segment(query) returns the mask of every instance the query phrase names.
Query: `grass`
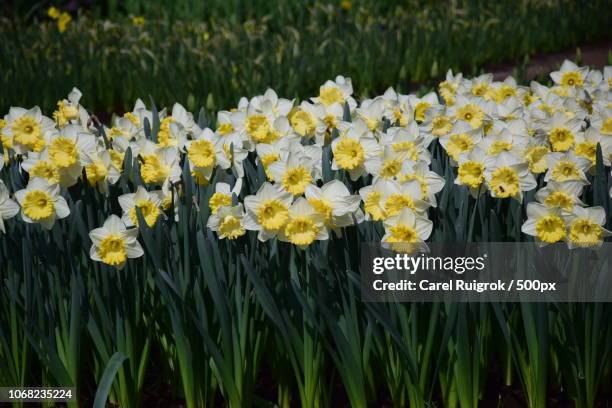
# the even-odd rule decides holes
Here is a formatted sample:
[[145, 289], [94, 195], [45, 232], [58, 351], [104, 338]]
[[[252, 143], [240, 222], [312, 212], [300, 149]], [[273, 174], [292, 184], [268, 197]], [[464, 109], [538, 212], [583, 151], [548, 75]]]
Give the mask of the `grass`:
[[[241, 96], [261, 93], [272, 85], [280, 94], [291, 96], [314, 94], [322, 82], [339, 74], [351, 77], [362, 96], [380, 94], [389, 86], [405, 92], [408, 87], [442, 77], [448, 68], [468, 74], [477, 74], [488, 64], [521, 61], [537, 52], [548, 52], [609, 39], [610, 7], [602, 0], [585, 3], [562, 0], [547, 2], [534, 1], [493, 3], [470, 0], [447, 5], [414, 1], [383, 6], [376, 2], [355, 2], [350, 10], [343, 9], [339, 3], [309, 2], [298, 7], [294, 2], [273, 4], [256, 1], [238, 9], [247, 11], [228, 16], [224, 10], [231, 2], [210, 2], [210, 8], [200, 12], [195, 7], [189, 18], [177, 19], [182, 14], [173, 9], [161, 10], [137, 1], [125, 2], [126, 12], [112, 11], [114, 2], [109, 1], [106, 8], [78, 12], [63, 34], [41, 8], [34, 8], [28, 16], [6, 14], [0, 20], [0, 57], [2, 61], [0, 111], [5, 111], [11, 106], [40, 106], [47, 111], [54, 109], [56, 101], [65, 95], [72, 85], [78, 86], [88, 98], [84, 101], [94, 112], [105, 113], [130, 110], [133, 101], [148, 94], [164, 106], [178, 100], [191, 110], [204, 106], [211, 110], [234, 107]], [[144, 26], [133, 26], [125, 15], [139, 10], [146, 16]], [[176, 9], [182, 8], [184, 2], [176, 2]]]

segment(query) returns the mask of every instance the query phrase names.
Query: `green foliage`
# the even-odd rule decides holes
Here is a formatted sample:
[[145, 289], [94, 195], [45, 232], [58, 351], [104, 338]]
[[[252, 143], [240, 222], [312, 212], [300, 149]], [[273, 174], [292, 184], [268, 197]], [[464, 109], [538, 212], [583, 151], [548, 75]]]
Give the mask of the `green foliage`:
[[[206, 104], [209, 110], [232, 108], [241, 96], [260, 93], [272, 86], [282, 95], [313, 95], [324, 81], [338, 74], [349, 76], [364, 96], [381, 93], [390, 85], [403, 92], [414, 83], [423, 83], [443, 77], [447, 68], [470, 74], [479, 74], [485, 65], [521, 61], [537, 52], [549, 52], [609, 38], [610, 7], [607, 1], [580, 2], [565, 0], [546, 2], [485, 2], [473, 0], [445, 3], [355, 1], [348, 12], [337, 2], [210, 1], [206, 2], [184, 0], [167, 3], [162, 8], [153, 1], [132, 0], [123, 2], [111, 1], [88, 14], [74, 15], [65, 32], [59, 32], [56, 23], [45, 15], [45, 10], [35, 9], [33, 20], [23, 20], [22, 15], [0, 18], [0, 58], [2, 62], [0, 112], [12, 106], [39, 106], [51, 112], [70, 84], [76, 86], [87, 96], [86, 104], [97, 113], [128, 111], [136, 99], [150, 94], [165, 105], [178, 100], [191, 110]], [[134, 26], [125, 14], [145, 15], [144, 26]]]

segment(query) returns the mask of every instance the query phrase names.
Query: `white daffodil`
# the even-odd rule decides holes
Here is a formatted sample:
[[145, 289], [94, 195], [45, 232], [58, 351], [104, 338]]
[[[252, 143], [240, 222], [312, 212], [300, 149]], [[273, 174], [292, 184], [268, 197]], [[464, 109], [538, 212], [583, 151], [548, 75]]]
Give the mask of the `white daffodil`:
[[235, 129], [233, 123], [232, 116], [237, 115], [242, 116], [244, 112], [219, 111], [217, 114], [217, 127], [215, 133], [218, 139], [222, 139], [224, 143], [234, 144], [234, 145], [242, 148], [243, 146], [244, 139], [240, 132]]
[[455, 184], [468, 186], [473, 197], [478, 197], [478, 195], [485, 191], [484, 187], [486, 166], [491, 161], [486, 154], [480, 147], [476, 146], [472, 151], [460, 155], [458, 163], [457, 177], [454, 182]]
[[375, 138], [363, 122], [354, 122], [346, 126], [346, 130], [343, 130], [341, 136], [335, 139], [332, 143], [333, 160], [332, 165], [332, 169], [336, 170], [340, 169], [345, 170], [349, 173], [351, 180], [356, 180], [361, 176], [367, 173], [371, 174], [375, 174], [376, 169], [380, 166], [380, 155], [382, 151]]
[[414, 121], [405, 127], [391, 127], [387, 129], [386, 133], [382, 134], [380, 138], [381, 147], [390, 146], [394, 152], [401, 153], [405, 153], [405, 159], [413, 161], [423, 161], [429, 164], [431, 161], [431, 155], [427, 148], [431, 140], [421, 136], [418, 125]]
[[360, 189], [359, 193], [364, 203], [364, 209], [368, 217], [374, 221], [383, 220], [389, 217], [397, 214], [404, 208], [409, 208], [419, 214], [424, 214], [431, 204], [421, 199], [422, 195], [422, 191], [420, 182], [416, 180], [408, 181], [402, 184], [392, 180], [386, 180], [381, 178], [374, 181], [372, 185], [367, 186]]
[[586, 206], [579, 198], [582, 193], [585, 182], [579, 181], [568, 181], [558, 182], [551, 179], [546, 186], [537, 191], [535, 197], [538, 201], [551, 208], [560, 208], [566, 211], [571, 211], [574, 206]]
[[535, 237], [536, 241], [541, 244], [548, 244], [566, 240], [566, 232], [567, 226], [561, 214], [562, 209], [554, 207], [549, 207], [543, 204], [533, 202], [528, 204], [526, 211], [528, 218], [521, 227], [521, 231], [526, 234]]
[[75, 180], [67, 177], [66, 173], [60, 174], [59, 170], [55, 164], [50, 159], [48, 150], [44, 149], [41, 153], [29, 152], [27, 156], [21, 165], [21, 168], [28, 173], [30, 178], [38, 177], [47, 180], [49, 184], [60, 184], [67, 185], [74, 184]]
[[223, 206], [219, 208], [217, 212], [210, 216], [207, 222], [207, 227], [218, 234], [219, 239], [228, 239], [233, 240], [245, 234], [246, 232], [245, 228], [242, 222], [244, 215], [243, 205], [240, 203], [235, 206]]
[[142, 161], [140, 168], [140, 174], [144, 183], [151, 185], [162, 185], [168, 182], [175, 183], [179, 181], [181, 174], [178, 151], [173, 147], [161, 148], [147, 140], [140, 148], [139, 155]]
[[261, 143], [256, 146], [256, 152], [259, 159], [256, 165], [262, 165], [267, 178], [270, 181], [274, 181], [274, 179], [269, 171], [269, 165], [278, 161], [286, 161], [290, 151], [296, 150], [294, 143], [298, 143], [300, 142], [295, 142], [287, 138], [282, 138], [270, 144]]
[[363, 219], [363, 214], [359, 208], [361, 201], [360, 195], [352, 195], [344, 184], [337, 180], [333, 180], [320, 187], [313, 185], [307, 186], [305, 190], [305, 196], [316, 212], [322, 215], [325, 226], [337, 231], [341, 228], [360, 223]]
[[513, 153], [516, 157], [522, 157], [526, 147], [527, 139], [520, 137], [516, 137], [505, 127], [498, 127], [483, 139], [479, 146], [485, 151], [487, 155], [496, 156], [505, 151]]
[[[589, 159], [593, 167], [596, 163], [596, 159], [597, 145], [602, 142], [600, 133], [591, 127], [584, 132], [577, 132], [576, 137], [574, 151], [577, 156]], [[602, 158], [609, 158], [602, 144]], [[610, 165], [609, 160], [607, 165]], [[604, 165], [606, 164], [604, 160]]]
[[109, 185], [114, 185], [119, 179], [121, 175], [120, 171], [113, 165], [110, 153], [104, 149], [98, 152], [86, 154], [83, 161], [86, 179], [90, 186], [96, 186], [102, 194], [108, 194]]
[[587, 181], [585, 174], [591, 166], [591, 161], [583, 157], [576, 156], [574, 152], [571, 151], [566, 153], [556, 152], [547, 154], [546, 159], [548, 166], [548, 170], [545, 176], [544, 180], [548, 182], [550, 180], [560, 182], [573, 180], [585, 182]]
[[342, 106], [346, 103], [348, 103], [351, 112], [355, 109], [357, 105], [356, 101], [352, 98], [353, 90], [351, 79], [339, 75], [335, 79], [335, 81], [327, 80], [320, 88], [318, 97], [310, 98], [315, 103], [320, 103], [326, 106], [338, 105]]
[[68, 124], [79, 124], [83, 130], [88, 130], [89, 115], [85, 109], [79, 103], [82, 96], [81, 91], [74, 87], [68, 95], [67, 99], [62, 100], [57, 103], [58, 109], [54, 111], [53, 116], [59, 128], [62, 128]]
[[89, 233], [92, 244], [90, 251], [90, 255], [91, 259], [121, 269], [125, 266], [127, 259], [141, 257], [144, 253], [142, 248], [137, 240], [138, 228], [128, 229], [117, 215], [111, 215], [105, 221], [102, 227], [94, 229]]
[[55, 122], [50, 118], [43, 116], [39, 107], [35, 107], [29, 110], [17, 107], [11, 107], [8, 113], [4, 118], [7, 124], [3, 128], [3, 133], [8, 140], [11, 140], [13, 150], [18, 154], [25, 154], [30, 151], [40, 152], [46, 145], [46, 137], [48, 133], [55, 130]]
[[543, 143], [530, 141], [524, 149], [521, 157], [528, 163], [529, 168], [532, 173], [537, 174], [544, 173], [548, 168], [547, 155], [551, 152], [549, 147], [547, 143]]
[[376, 98], [363, 100], [359, 107], [355, 110], [357, 117], [363, 121], [371, 132], [380, 131], [382, 130], [384, 110], [385, 106], [384, 100], [381, 96]]
[[501, 121], [508, 121], [515, 120], [523, 116], [524, 105], [521, 100], [513, 96], [506, 99], [498, 104], [488, 104], [493, 108], [493, 112], [491, 112], [491, 116]]
[[385, 107], [382, 115], [389, 120], [393, 126], [398, 126], [402, 127], [407, 126], [410, 122], [414, 121], [414, 112], [409, 100], [408, 95], [403, 95], [398, 93], [392, 88], [388, 88], [385, 92], [382, 97], [385, 102]]
[[385, 234], [382, 239], [382, 246], [398, 252], [410, 253], [427, 251], [427, 246], [424, 241], [431, 235], [433, 224], [430, 220], [416, 214], [408, 208], [404, 208], [397, 214], [384, 221]]
[[493, 83], [493, 97], [496, 102], [500, 104], [506, 101], [510, 98], [515, 98], [521, 100], [523, 99], [527, 89], [523, 87], [518, 86], [515, 78], [509, 76], [502, 82], [497, 82]]
[[215, 183], [215, 193], [210, 197], [209, 202], [209, 207], [211, 211], [211, 214], [216, 214], [221, 207], [228, 206], [232, 206], [232, 199], [233, 195], [239, 196], [242, 185], [242, 179], [239, 179], [235, 182], [233, 190], [228, 183], [221, 182]]
[[307, 186], [315, 180], [312, 173], [313, 163], [306, 155], [296, 152], [292, 152], [287, 156], [287, 160], [278, 160], [268, 166], [268, 170], [275, 181], [284, 191], [288, 191], [295, 196], [299, 196], [303, 194]]
[[19, 211], [19, 205], [9, 197], [9, 191], [8, 189], [2, 180], [0, 180], [0, 231], [5, 234], [4, 220], [14, 217]]
[[58, 171], [60, 176], [60, 185], [64, 187], [69, 187], [76, 183], [81, 174], [87, 155], [96, 153], [97, 144], [95, 136], [83, 130], [79, 125], [73, 124], [68, 124], [58, 133], [53, 133], [49, 135], [46, 150], [50, 161]]
[[311, 204], [304, 197], [300, 197], [289, 207], [288, 214], [288, 220], [285, 226], [279, 232], [278, 236], [279, 240], [292, 243], [300, 248], [304, 248], [310, 245], [316, 240], [328, 240], [328, 232], [324, 225], [324, 216], [315, 210]]
[[380, 177], [386, 179], [392, 180], [397, 178], [405, 167], [409, 165], [409, 153], [405, 151], [395, 151], [392, 146], [388, 145], [383, 148], [383, 152], [380, 160], [376, 162], [376, 165], [372, 166], [372, 172], [376, 178]]
[[115, 117], [112, 128], [104, 127], [105, 134], [109, 140], [113, 141], [118, 138], [122, 138], [127, 140], [128, 142], [140, 137], [141, 128], [138, 126], [131, 120], [126, 117]]
[[500, 198], [513, 198], [521, 202], [523, 192], [531, 190], [537, 187], [537, 183], [530, 171], [527, 163], [522, 162], [509, 152], [503, 152], [494, 158], [490, 158], [490, 162], [486, 165], [485, 177], [489, 191], [493, 197]]
[[403, 167], [401, 173], [398, 178], [398, 181], [402, 184], [413, 181], [414, 180], [419, 182], [421, 187], [421, 199], [426, 202], [435, 207], [437, 205], [435, 194], [439, 192], [444, 188], [445, 182], [444, 178], [429, 169], [428, 163], [421, 161], [416, 162], [412, 161], [407, 161]]
[[181, 126], [185, 130], [188, 135], [197, 135], [202, 131], [195, 121], [192, 113], [187, 111], [181, 104], [175, 103], [172, 108], [171, 116], [174, 120], [174, 122]]
[[323, 105], [317, 104], [313, 104], [307, 101], [303, 101], [299, 106], [292, 109], [288, 116], [289, 121], [295, 133], [304, 138], [313, 138], [318, 145], [324, 145], [325, 133], [327, 129], [327, 125], [324, 121], [325, 113], [325, 109]]
[[555, 84], [568, 88], [581, 87], [583, 86], [589, 70], [588, 67], [579, 67], [569, 60], [565, 60], [562, 65], [559, 71], [555, 71], [550, 73], [551, 78]]
[[493, 74], [483, 74], [475, 78], [462, 81], [458, 90], [458, 93], [470, 98], [480, 98], [483, 100], [492, 100], [495, 96], [494, 88], [492, 83], [493, 81]]
[[438, 89], [440, 95], [444, 101], [447, 106], [453, 106], [455, 103], [455, 98], [458, 91], [463, 81], [463, 76], [460, 72], [455, 76], [450, 68], [446, 74], [446, 79], [439, 84]]
[[444, 148], [448, 155], [456, 162], [458, 161], [461, 154], [470, 152], [474, 147], [480, 143], [483, 137], [482, 134], [482, 129], [473, 129], [467, 122], [459, 121], [455, 123], [451, 132], [439, 138], [440, 143]]
[[70, 214], [70, 210], [65, 199], [60, 194], [60, 187], [56, 184], [50, 184], [44, 179], [38, 177], [30, 179], [25, 189], [20, 190], [15, 193], [15, 197], [21, 208], [21, 214], [24, 221], [28, 223], [38, 223], [45, 229], [51, 230], [56, 220], [65, 218]]
[[239, 131], [244, 140], [244, 147], [249, 151], [253, 151], [257, 143], [271, 143], [292, 132], [292, 128], [286, 116], [276, 116], [269, 104], [262, 104], [262, 108], [266, 108], [266, 111], [260, 110], [250, 103], [244, 111], [235, 112], [232, 116], [232, 126]]
[[606, 222], [606, 215], [605, 210], [601, 207], [590, 207], [586, 208], [575, 206], [570, 213], [565, 214], [565, 219], [568, 226], [568, 245], [570, 248], [579, 247], [599, 247], [602, 243], [604, 238], [612, 235], [610, 231], [606, 230], [603, 226]]
[[138, 218], [136, 208], [139, 208], [146, 223], [149, 227], [153, 227], [159, 218], [166, 218], [161, 210], [161, 206], [164, 198], [163, 192], [159, 190], [153, 191], [147, 191], [144, 187], [139, 186], [136, 192], [122, 195], [118, 197], [118, 201], [123, 213], [122, 220], [126, 226], [138, 226]]
[[420, 98], [413, 95], [408, 95], [408, 100], [413, 111], [415, 116], [414, 117], [416, 121], [421, 122], [425, 120], [427, 111], [432, 108], [434, 108], [439, 105], [439, 101], [437, 96], [435, 92], [431, 92]]
[[449, 134], [452, 130], [454, 125], [455, 119], [447, 110], [446, 106], [434, 106], [426, 110], [424, 120], [419, 127], [420, 133], [429, 145], [433, 139], [440, 138]]
[[[131, 112], [127, 112], [122, 116], [129, 120], [133, 125], [139, 129], [138, 136], [137, 134], [136, 138], [144, 137], [144, 125], [146, 120], [152, 127], [153, 119], [153, 115], [152, 111], [147, 109], [145, 104], [141, 99], [137, 99], [134, 106], [133, 110]], [[165, 108], [158, 112], [158, 117], [161, 122], [167, 115]]]
[[258, 238], [261, 241], [265, 241], [277, 235], [285, 226], [289, 218], [289, 207], [293, 200], [292, 194], [286, 191], [281, 191], [276, 187], [269, 183], [264, 183], [259, 189], [256, 194], [245, 197], [244, 202], [246, 209], [246, 214], [243, 220], [244, 227], [248, 230], [259, 231]]
[[558, 112], [553, 114], [549, 121], [544, 125], [544, 129], [547, 133], [552, 150], [556, 152], [564, 152], [569, 150], [574, 146], [578, 132], [580, 132], [581, 124], [580, 120], [567, 118], [567, 116], [562, 113]]
[[223, 169], [229, 168], [231, 164], [223, 150], [223, 144], [219, 139], [215, 139], [212, 129], [206, 128], [197, 135], [195, 140], [191, 140], [186, 142], [187, 157], [189, 161], [190, 169], [192, 173], [195, 177], [198, 184], [204, 185], [210, 180], [214, 168], [218, 166]]
[[279, 97], [273, 89], [268, 88], [264, 94], [252, 98], [249, 103], [252, 107], [259, 111], [266, 112], [272, 112], [275, 117], [286, 117], [292, 109], [294, 102], [293, 100], [284, 99]]
[[486, 116], [483, 107], [483, 102], [473, 100], [462, 97], [458, 97], [454, 106], [449, 110], [451, 115], [455, 117], [456, 120], [468, 123], [472, 129], [481, 129], [485, 123]]

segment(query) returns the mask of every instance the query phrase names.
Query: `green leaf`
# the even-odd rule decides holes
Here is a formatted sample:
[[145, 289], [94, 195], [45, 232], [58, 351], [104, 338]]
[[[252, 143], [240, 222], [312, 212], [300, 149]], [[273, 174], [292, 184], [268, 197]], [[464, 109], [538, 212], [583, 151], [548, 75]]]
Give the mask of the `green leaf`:
[[109, 392], [115, 377], [118, 371], [127, 358], [122, 352], [116, 352], [110, 359], [107, 364], [97, 388], [94, 401], [93, 408], [105, 408]]

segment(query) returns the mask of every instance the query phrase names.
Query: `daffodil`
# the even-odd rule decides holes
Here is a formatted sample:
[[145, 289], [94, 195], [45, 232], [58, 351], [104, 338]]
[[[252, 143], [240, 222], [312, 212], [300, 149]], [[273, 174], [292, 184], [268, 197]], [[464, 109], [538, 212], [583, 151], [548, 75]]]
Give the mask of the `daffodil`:
[[4, 222], [4, 220], [9, 219], [15, 216], [19, 211], [19, 205], [9, 197], [9, 191], [6, 186], [2, 180], [0, 180], [0, 232], [4, 233], [6, 232]]
[[65, 199], [60, 194], [60, 187], [56, 184], [50, 184], [44, 179], [35, 177], [30, 180], [25, 189], [20, 190], [15, 193], [15, 197], [21, 208], [22, 219], [28, 223], [38, 223], [45, 229], [51, 230], [56, 220], [65, 218], [70, 214], [70, 210]]
[[382, 131], [384, 109], [385, 107], [384, 99], [380, 97], [363, 100], [355, 112], [358, 118], [363, 121], [371, 132]]
[[259, 189], [256, 194], [245, 197], [244, 202], [246, 210], [246, 214], [243, 220], [244, 227], [248, 230], [258, 231], [258, 240], [265, 241], [277, 235], [282, 228], [283, 230], [289, 219], [289, 207], [293, 201], [293, 197], [291, 193], [279, 189], [275, 186], [269, 183], [264, 183]]
[[545, 126], [545, 130], [547, 133], [553, 151], [558, 152], [564, 152], [570, 150], [575, 144], [577, 133], [580, 132], [580, 121], [573, 119], [569, 119], [564, 114], [557, 112], [551, 117], [549, 122]]
[[550, 72], [550, 76], [554, 83], [563, 87], [583, 87], [588, 71], [588, 67], [579, 67], [575, 64], [570, 61], [565, 60], [562, 65], [559, 71]]
[[279, 232], [278, 237], [280, 241], [290, 242], [300, 248], [304, 248], [310, 245], [316, 240], [328, 240], [328, 232], [324, 225], [324, 216], [317, 211], [313, 207], [305, 198], [300, 197], [288, 208], [288, 220], [285, 226]]
[[530, 171], [535, 174], [539, 174], [545, 172], [548, 168], [548, 163], [546, 159], [547, 156], [550, 152], [550, 148], [546, 144], [534, 143], [530, 143], [525, 149], [522, 156], [524, 160], [528, 163]]
[[305, 155], [294, 152], [290, 152], [286, 160], [278, 160], [270, 164], [268, 167], [269, 172], [273, 179], [283, 190], [288, 192], [295, 196], [303, 195], [306, 187], [310, 184], [315, 181], [312, 170], [314, 164]]
[[413, 181], [414, 180], [419, 182], [421, 187], [421, 196], [419, 198], [433, 206], [436, 206], [436, 199], [435, 195], [443, 189], [445, 184], [445, 179], [433, 171], [430, 170], [428, 164], [422, 161], [415, 162], [413, 161], [407, 161], [403, 167], [402, 171], [397, 180], [402, 184]]
[[408, 100], [414, 113], [414, 118], [418, 123], [424, 122], [427, 113], [431, 108], [435, 108], [439, 105], [438, 96], [433, 92], [431, 92], [420, 98], [413, 95], [408, 95]]
[[288, 116], [289, 121], [295, 133], [304, 138], [314, 138], [316, 142], [321, 146], [324, 142], [324, 136], [327, 126], [324, 120], [326, 110], [322, 104], [313, 104], [307, 101], [303, 101], [300, 105], [292, 110]]
[[567, 153], [556, 152], [547, 154], [546, 159], [548, 166], [548, 170], [545, 176], [544, 180], [547, 181], [551, 180], [559, 182], [575, 180], [587, 182], [586, 175], [585, 174], [591, 166], [591, 160], [577, 156], [571, 151]]
[[90, 133], [83, 131], [82, 127], [76, 124], [69, 124], [61, 129], [59, 133], [52, 132], [48, 139], [46, 150], [49, 160], [58, 171], [60, 175], [60, 185], [64, 187], [68, 187], [76, 183], [81, 174], [87, 155], [91, 154], [95, 154], [97, 146], [96, 138]]
[[113, 165], [110, 153], [104, 150], [94, 152], [85, 154], [83, 161], [83, 164], [87, 181], [90, 186], [96, 186], [101, 193], [108, 194], [109, 189], [109, 185], [114, 185], [119, 179], [121, 175], [120, 171]]
[[431, 155], [427, 148], [432, 139], [430, 138], [425, 138], [421, 136], [419, 128], [414, 121], [405, 127], [390, 127], [380, 138], [380, 144], [382, 148], [389, 146], [392, 152], [402, 155], [406, 160], [417, 161], [423, 161], [429, 164], [431, 161]]
[[58, 102], [58, 108], [52, 115], [60, 128], [63, 127], [69, 123], [76, 123], [78, 120], [86, 129], [89, 116], [84, 108], [79, 103], [80, 99], [82, 95], [81, 91], [74, 87], [70, 93], [69, 93], [67, 98]]
[[305, 197], [317, 213], [322, 215], [325, 226], [339, 233], [339, 228], [350, 226], [363, 221], [363, 214], [359, 207], [361, 200], [360, 195], [352, 195], [344, 184], [337, 180], [333, 180], [320, 187], [313, 185], [308, 185], [305, 190]]
[[140, 257], [145, 253], [137, 240], [138, 228], [127, 229], [121, 219], [115, 215], [111, 215], [105, 221], [102, 227], [93, 230], [88, 234], [93, 243], [90, 252], [91, 259], [114, 267], [118, 269], [122, 269], [128, 259]]
[[380, 164], [380, 154], [382, 151], [378, 143], [369, 130], [362, 122], [356, 122], [347, 125], [347, 129], [342, 132], [343, 134], [332, 142], [332, 148], [333, 156], [332, 169], [336, 170], [341, 169], [348, 172], [351, 180], [355, 180], [361, 176], [367, 173], [373, 174], [375, 170]]
[[246, 230], [242, 222], [244, 215], [243, 204], [239, 203], [234, 206], [229, 205], [220, 207], [217, 212], [210, 216], [207, 222], [207, 227], [216, 232], [220, 239], [225, 239], [234, 240], [246, 233]]
[[477, 197], [481, 193], [485, 191], [483, 187], [485, 182], [485, 174], [487, 163], [491, 162], [486, 153], [481, 148], [477, 146], [471, 152], [460, 154], [458, 165], [457, 176], [454, 182], [456, 184], [468, 186], [473, 197]]
[[360, 189], [359, 193], [364, 203], [364, 209], [369, 219], [376, 221], [385, 219], [389, 217], [397, 214], [404, 208], [408, 208], [420, 214], [424, 214], [427, 209], [432, 205], [421, 199], [423, 194], [420, 182], [416, 180], [408, 181], [402, 184], [392, 180], [380, 179], [375, 180], [373, 184]]
[[29, 110], [16, 107], [11, 107], [8, 114], [5, 117], [6, 124], [3, 129], [3, 134], [12, 141], [12, 147], [16, 154], [25, 154], [30, 151], [40, 152], [46, 145], [46, 135], [55, 130], [55, 122], [51, 119], [42, 115], [40, 108], [36, 107]]
[[604, 238], [611, 235], [610, 231], [606, 230], [603, 226], [606, 222], [606, 215], [605, 210], [601, 207], [590, 207], [586, 208], [575, 206], [571, 211], [564, 216], [568, 225], [568, 245], [570, 248], [579, 247], [600, 247]]
[[242, 179], [238, 179], [235, 183], [233, 189], [228, 183], [220, 182], [216, 183], [215, 188], [215, 193], [210, 197], [209, 202], [209, 207], [212, 214], [216, 214], [220, 208], [232, 205], [232, 199], [233, 195], [239, 196], [242, 185]]
[[455, 103], [455, 97], [461, 84], [463, 80], [463, 76], [460, 72], [455, 76], [450, 68], [446, 74], [446, 79], [439, 84], [438, 89], [440, 95], [444, 101], [447, 106], [453, 106]]
[[404, 207], [400, 212], [384, 221], [385, 232], [381, 243], [383, 247], [391, 249], [398, 252], [409, 253], [419, 252], [427, 250], [427, 246], [424, 241], [431, 235], [433, 224], [430, 220], [416, 214], [410, 209]]
[[326, 106], [336, 105], [343, 106], [347, 103], [352, 113], [357, 104], [351, 95], [353, 94], [353, 89], [351, 79], [339, 75], [335, 79], [335, 81], [327, 80], [320, 88], [318, 97], [311, 98], [312, 101], [316, 103], [320, 103]]
[[574, 206], [582, 206], [586, 205], [579, 198], [582, 193], [585, 183], [580, 181], [572, 181], [574, 180], [559, 182], [551, 180], [544, 187], [537, 191], [535, 197], [538, 201], [551, 208], [560, 208], [566, 211], [571, 211]]
[[524, 191], [529, 191], [537, 187], [537, 182], [529, 170], [528, 164], [519, 160], [512, 154], [508, 152], [503, 152], [494, 158], [491, 158], [485, 171], [485, 177], [491, 196], [498, 198], [514, 198], [520, 202]]
[[59, 170], [55, 164], [50, 159], [48, 150], [46, 149], [39, 153], [30, 152], [22, 163], [21, 168], [28, 173], [30, 178], [36, 177], [45, 179], [50, 184], [58, 184], [67, 185], [73, 184], [76, 180], [73, 178], [67, 179], [66, 173], [60, 174]]
[[474, 149], [479, 144], [482, 139], [482, 129], [473, 129], [470, 125], [463, 121], [457, 121], [450, 133], [439, 138], [440, 143], [444, 148], [448, 155], [456, 162], [458, 161], [461, 154], [468, 153]]
[[460, 98], [453, 107], [451, 111], [454, 115], [455, 119], [468, 123], [472, 129], [477, 129], [482, 128], [485, 122], [485, 113], [479, 102], [466, 99]]
[[404, 127], [414, 120], [414, 112], [407, 95], [398, 94], [393, 88], [388, 88], [382, 96], [385, 103], [385, 107], [383, 112], [383, 116], [390, 121], [391, 125], [396, 126]]
[[139, 155], [142, 161], [140, 168], [140, 174], [144, 183], [151, 185], [162, 185], [169, 182], [176, 183], [180, 179], [181, 171], [177, 149], [173, 147], [158, 148], [154, 143], [147, 143], [143, 144], [139, 151]]
[[488, 101], [495, 97], [495, 90], [492, 83], [493, 79], [493, 74], [484, 74], [472, 79], [462, 81], [458, 93], [459, 93], [471, 98], [481, 98]]
[[452, 131], [454, 125], [455, 119], [454, 117], [450, 116], [445, 106], [435, 106], [426, 110], [424, 120], [420, 126], [420, 133], [428, 142], [428, 144], [434, 139], [442, 137], [448, 134]]
[[549, 244], [565, 240], [567, 235], [566, 231], [567, 227], [565, 222], [561, 214], [561, 208], [551, 207], [538, 203], [529, 203], [526, 210], [528, 218], [521, 227], [521, 231], [526, 234], [535, 237], [536, 241], [542, 244]]
[[123, 212], [122, 221], [127, 226], [139, 226], [137, 212], [138, 207], [146, 223], [149, 227], [153, 227], [159, 219], [166, 218], [161, 209], [164, 196], [163, 192], [159, 190], [152, 191], [148, 191], [140, 185], [135, 193], [128, 193], [118, 197], [119, 204]]

